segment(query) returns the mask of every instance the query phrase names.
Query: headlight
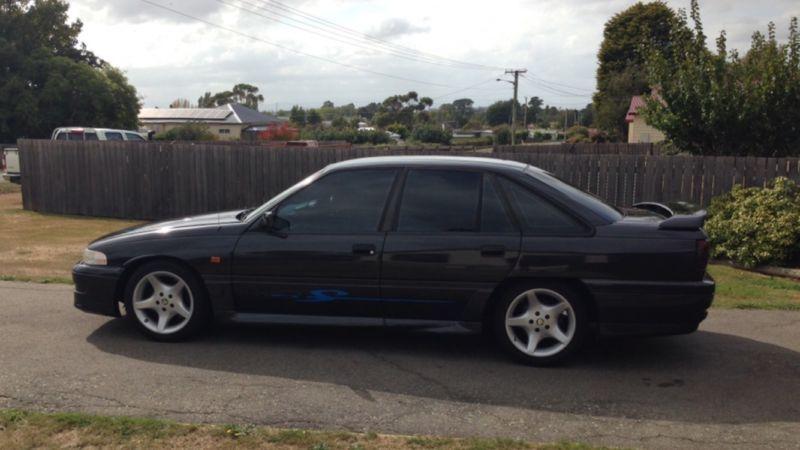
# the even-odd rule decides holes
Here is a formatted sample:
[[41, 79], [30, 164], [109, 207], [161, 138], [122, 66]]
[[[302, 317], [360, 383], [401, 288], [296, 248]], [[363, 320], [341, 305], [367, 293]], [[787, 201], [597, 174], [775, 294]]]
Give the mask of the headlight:
[[83, 255], [82, 261], [84, 264], [102, 266], [107, 265], [107, 258], [105, 254], [100, 252], [88, 249], [85, 249]]

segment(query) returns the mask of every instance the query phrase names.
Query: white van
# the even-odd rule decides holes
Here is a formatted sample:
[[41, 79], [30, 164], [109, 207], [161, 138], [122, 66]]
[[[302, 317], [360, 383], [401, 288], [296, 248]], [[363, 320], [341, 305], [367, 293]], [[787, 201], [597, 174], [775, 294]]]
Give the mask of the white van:
[[99, 128], [71, 127], [61, 127], [54, 130], [50, 140], [85, 141], [147, 141], [147, 135], [136, 131]]

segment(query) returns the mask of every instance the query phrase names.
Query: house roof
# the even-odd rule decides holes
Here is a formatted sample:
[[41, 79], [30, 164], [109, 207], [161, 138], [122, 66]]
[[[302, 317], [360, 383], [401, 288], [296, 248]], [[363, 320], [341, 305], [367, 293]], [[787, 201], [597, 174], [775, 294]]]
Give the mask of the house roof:
[[633, 122], [635, 117], [638, 113], [639, 108], [643, 107], [646, 103], [644, 97], [640, 95], [632, 96], [629, 108], [626, 115], [625, 120], [628, 124], [629, 123]]
[[225, 123], [241, 124], [248, 126], [260, 126], [283, 122], [278, 118], [271, 115], [264, 114], [243, 105], [235, 103], [212, 108], [141, 108], [138, 118], [143, 123], [171, 122], [175, 123], [188, 122]]

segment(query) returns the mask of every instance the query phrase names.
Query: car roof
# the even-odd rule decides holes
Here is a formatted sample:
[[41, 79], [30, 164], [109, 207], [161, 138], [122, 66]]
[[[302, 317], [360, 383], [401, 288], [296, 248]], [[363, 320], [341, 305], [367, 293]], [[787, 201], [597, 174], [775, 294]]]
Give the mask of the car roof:
[[116, 129], [87, 127], [71, 126], [73, 127], [60, 127], [54, 130], [58, 132], [63, 131], [77, 131], [79, 130], [85, 132], [95, 132], [99, 131], [106, 132], [126, 132], [131, 133], [142, 134], [141, 132], [133, 130]]
[[418, 156], [390, 156], [368, 157], [348, 160], [332, 164], [325, 169], [330, 170], [335, 170], [376, 167], [403, 166], [446, 167], [479, 168], [487, 169], [521, 171], [529, 165], [520, 162], [487, 157], [441, 156]]

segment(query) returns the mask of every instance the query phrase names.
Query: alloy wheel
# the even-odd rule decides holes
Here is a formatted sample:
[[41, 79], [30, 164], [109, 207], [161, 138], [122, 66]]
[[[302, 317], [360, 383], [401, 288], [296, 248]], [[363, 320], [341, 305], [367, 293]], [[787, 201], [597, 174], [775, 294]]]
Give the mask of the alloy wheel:
[[554, 355], [565, 349], [575, 336], [576, 324], [576, 315], [571, 305], [564, 296], [555, 291], [548, 289], [539, 288], [526, 291], [517, 296], [509, 305], [506, 311], [505, 321], [506, 333], [510, 341], [518, 350], [527, 355], [535, 357], [546, 357]]
[[158, 334], [165, 335], [174, 333], [185, 327], [191, 319], [194, 309], [194, 297], [186, 282], [179, 276], [169, 271], [156, 271], [143, 276], [134, 288], [132, 302], [132, 309], [138, 321], [147, 329]]

